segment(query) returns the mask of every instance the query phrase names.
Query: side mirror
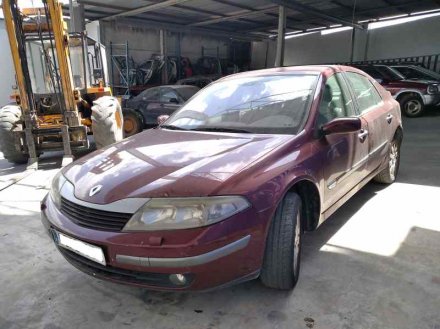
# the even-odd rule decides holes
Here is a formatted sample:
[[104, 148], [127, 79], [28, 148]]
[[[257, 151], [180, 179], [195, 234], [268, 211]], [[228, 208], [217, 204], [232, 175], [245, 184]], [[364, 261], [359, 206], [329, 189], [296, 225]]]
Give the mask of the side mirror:
[[350, 133], [359, 131], [362, 127], [361, 123], [361, 119], [356, 117], [351, 117], [347, 118], [338, 118], [331, 121], [323, 125], [321, 129], [323, 135]]
[[177, 98], [172, 98], [169, 100], [169, 104], [170, 103], [178, 104], [179, 102]]
[[164, 122], [168, 120], [169, 116], [170, 115], [161, 115], [157, 117], [157, 121], [158, 125], [160, 125], [164, 123]]

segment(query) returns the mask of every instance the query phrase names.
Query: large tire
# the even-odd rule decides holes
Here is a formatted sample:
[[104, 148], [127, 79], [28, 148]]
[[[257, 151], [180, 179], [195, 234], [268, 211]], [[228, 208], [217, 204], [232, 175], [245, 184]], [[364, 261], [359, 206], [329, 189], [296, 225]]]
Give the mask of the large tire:
[[129, 137], [138, 133], [142, 131], [144, 126], [143, 118], [141, 114], [136, 111], [132, 109], [124, 109], [123, 111], [124, 123], [124, 137]]
[[301, 219], [301, 213], [302, 205], [301, 198], [295, 193], [291, 192], [286, 195], [281, 203], [278, 207], [272, 221], [267, 239], [263, 264], [260, 278], [264, 285], [271, 288], [286, 290], [290, 290], [294, 288], [299, 278], [301, 249], [302, 226]]
[[392, 184], [396, 179], [399, 170], [400, 164], [400, 149], [402, 138], [400, 134], [396, 134], [396, 135], [391, 142], [389, 146], [388, 161], [387, 167], [383, 170], [376, 176], [374, 177], [374, 181], [383, 184]]
[[17, 127], [21, 122], [21, 110], [19, 106], [13, 105], [8, 105], [0, 109], [0, 150], [8, 161], [14, 163], [26, 163], [28, 160], [28, 156], [18, 151], [15, 146], [15, 140], [13, 132], [13, 129]]
[[93, 102], [91, 120], [92, 118], [92, 129], [96, 146], [98, 149], [110, 145], [123, 139], [123, 116], [121, 107], [119, 102], [115, 97], [109, 96], [104, 96]]
[[401, 110], [404, 115], [408, 117], [418, 117], [422, 115], [424, 110], [424, 103], [422, 99], [418, 96], [410, 94], [402, 96], [399, 100]]

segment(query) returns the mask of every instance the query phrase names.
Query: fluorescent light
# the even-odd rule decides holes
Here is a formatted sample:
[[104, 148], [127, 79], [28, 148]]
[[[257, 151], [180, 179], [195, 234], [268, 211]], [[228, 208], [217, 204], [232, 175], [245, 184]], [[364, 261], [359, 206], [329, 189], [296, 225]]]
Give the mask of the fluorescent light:
[[285, 39], [289, 39], [303, 36], [308, 35], [313, 33], [317, 33], [315, 32], [305, 32], [303, 33], [295, 34], [287, 36], [285, 36]]
[[326, 29], [326, 27], [318, 27], [314, 28], [310, 28], [305, 31], [315, 31], [319, 30]]
[[348, 30], [352, 30], [353, 28], [349, 26], [341, 26], [343, 27], [334, 28], [321, 31], [321, 35], [326, 35], [330, 34], [344, 31]]
[[379, 18], [379, 21], [386, 20], [396, 19], [399, 18], [406, 17], [409, 15], [407, 14], [402, 14], [398, 15], [390, 16]]
[[431, 17], [440, 16], [440, 11], [434, 13], [425, 15], [415, 16], [405, 17], [403, 18], [384, 21], [370, 23], [368, 27], [369, 30], [386, 27], [410, 22], [422, 19]]

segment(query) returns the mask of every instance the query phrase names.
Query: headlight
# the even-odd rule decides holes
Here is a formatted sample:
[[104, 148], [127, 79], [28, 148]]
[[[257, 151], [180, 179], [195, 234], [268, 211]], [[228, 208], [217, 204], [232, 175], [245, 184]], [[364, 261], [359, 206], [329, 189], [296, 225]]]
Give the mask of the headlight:
[[249, 202], [245, 198], [237, 196], [220, 196], [216, 197], [194, 198], [163, 198], [151, 199], [137, 212], [133, 216], [125, 226], [123, 231], [144, 231], [184, 229], [207, 226], [225, 219], [237, 213], [242, 211], [250, 206]]
[[439, 85], [428, 85], [427, 92], [429, 94], [435, 94], [440, 92], [440, 90]]
[[61, 204], [61, 198], [60, 191], [62, 187], [66, 181], [66, 179], [62, 174], [60, 170], [55, 176], [52, 181], [50, 193], [51, 198], [57, 208], [60, 208]]

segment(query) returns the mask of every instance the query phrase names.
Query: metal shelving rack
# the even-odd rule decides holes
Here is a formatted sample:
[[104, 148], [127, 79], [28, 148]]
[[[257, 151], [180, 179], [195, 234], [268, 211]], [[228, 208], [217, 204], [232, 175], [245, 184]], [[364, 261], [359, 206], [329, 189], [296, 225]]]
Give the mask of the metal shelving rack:
[[[129, 54], [128, 41], [124, 44], [115, 44], [111, 42], [110, 43], [111, 72], [111, 83], [113, 91], [117, 96], [129, 97], [130, 93], [130, 65]], [[115, 84], [115, 72], [119, 78], [118, 84]], [[121, 67], [121, 59], [125, 61], [125, 67]]]

